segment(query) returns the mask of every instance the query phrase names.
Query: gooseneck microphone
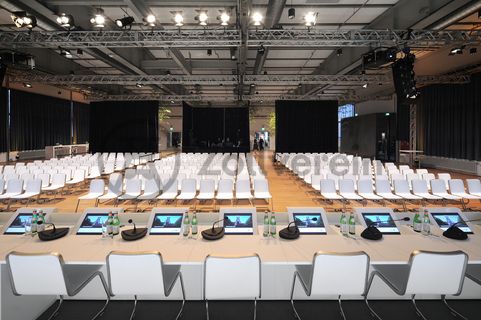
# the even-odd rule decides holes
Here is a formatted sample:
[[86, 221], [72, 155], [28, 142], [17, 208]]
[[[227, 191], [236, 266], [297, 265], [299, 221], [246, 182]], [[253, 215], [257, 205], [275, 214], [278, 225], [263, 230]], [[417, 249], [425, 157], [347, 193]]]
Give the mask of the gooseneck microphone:
[[45, 241], [49, 241], [61, 238], [67, 235], [70, 229], [68, 227], [60, 228], [56, 228], [55, 224], [53, 223], [45, 223], [42, 221], [37, 221], [37, 225], [42, 225], [43, 223], [46, 227], [47, 226], [49, 225], [53, 227], [51, 230], [47, 230], [41, 231], [37, 233], [40, 240]]
[[462, 230], [458, 227], [458, 225], [463, 224], [470, 222], [481, 221], [481, 219], [475, 219], [471, 220], [462, 221], [464, 220], [462, 220], [451, 225], [447, 230], [443, 232], [443, 236], [444, 236], [451, 239], [458, 240], [464, 240], [468, 239], [468, 237], [467, 233]]
[[147, 232], [147, 228], [137, 228], [135, 223], [134, 223], [132, 219], [129, 219], [128, 222], [129, 224], [133, 224], [133, 229], [124, 230], [121, 232], [121, 236], [123, 240], [128, 241], [133, 241], [138, 240], [146, 236]]
[[226, 219], [228, 218], [224, 217], [223, 218], [216, 221], [212, 224], [212, 228], [207, 229], [201, 232], [202, 237], [206, 240], [216, 240], [220, 239], [224, 236], [225, 232], [225, 230], [224, 226], [220, 227], [215, 227], [216, 224], [218, 224], [223, 221], [228, 220]]
[[[295, 218], [294, 221], [290, 222], [287, 227], [279, 231], [279, 237], [288, 240], [293, 240], [299, 238], [300, 234], [300, 231], [298, 227]], [[318, 220], [315, 216], [314, 218], [309, 219], [314, 222]]]
[[[376, 226], [382, 222], [374, 221], [369, 224], [365, 230], [361, 233], [361, 237], [362, 237], [369, 240], [378, 240], [382, 239], [383, 235]], [[399, 221], [408, 221], [412, 220], [408, 217], [404, 217], [404, 218], [392, 220], [390, 220], [394, 222]]]

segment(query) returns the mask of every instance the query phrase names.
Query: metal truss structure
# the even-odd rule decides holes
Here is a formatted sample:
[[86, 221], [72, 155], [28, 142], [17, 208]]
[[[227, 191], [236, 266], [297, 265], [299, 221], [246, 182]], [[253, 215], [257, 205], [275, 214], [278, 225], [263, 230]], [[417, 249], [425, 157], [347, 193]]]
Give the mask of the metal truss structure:
[[[59, 85], [67, 83], [71, 85], [92, 85], [96, 84], [107, 85], [130, 85], [141, 84], [145, 85], [156, 84], [209, 85], [236, 85], [239, 81], [238, 75], [54, 75], [30, 73], [23, 73], [15, 71], [9, 77], [9, 81], [14, 82], [35, 82], [44, 84]], [[303, 84], [328, 85], [361, 85], [365, 83], [392, 83], [392, 77], [388, 75], [373, 75], [365, 74], [363, 75], [244, 75], [243, 80], [244, 84], [267, 85], [276, 85], [283, 86]], [[416, 79], [418, 84], [424, 85], [438, 83], [465, 83], [470, 81], [470, 75], [440, 75], [438, 76], [418, 76]]]
[[[241, 32], [236, 29], [213, 29], [207, 28], [190, 30], [179, 29], [159, 30], [141, 30], [119, 31], [111, 30], [89, 31], [0, 31], [0, 46], [11, 48], [58, 48], [59, 46], [67, 48], [97, 48], [106, 47], [110, 48], [129, 47], [235, 47], [241, 46]], [[262, 45], [266, 47], [362, 47], [370, 46], [381, 47], [389, 47], [399, 45], [409, 46], [413, 48], [434, 48], [456, 43], [468, 43], [472, 45], [481, 45], [481, 30], [462, 31], [458, 30], [444, 30], [440, 31], [430, 30], [326, 30], [311, 28], [309, 29], [294, 29], [264, 30], [252, 29], [248, 30], [247, 41], [247, 47], [256, 47]]]

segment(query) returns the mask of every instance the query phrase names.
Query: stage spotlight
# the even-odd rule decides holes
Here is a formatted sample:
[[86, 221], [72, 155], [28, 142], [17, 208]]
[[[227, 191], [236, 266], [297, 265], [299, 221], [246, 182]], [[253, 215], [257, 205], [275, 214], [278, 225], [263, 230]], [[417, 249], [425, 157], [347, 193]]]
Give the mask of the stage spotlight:
[[199, 11], [199, 15], [194, 18], [199, 21], [199, 25], [203, 26], [207, 26], [207, 20], [208, 18], [207, 11]]
[[262, 45], [258, 48], [257, 52], [262, 55], [263, 54], [265, 53], [265, 49], [263, 45]]
[[230, 19], [230, 15], [225, 11], [223, 11], [218, 19], [220, 19], [222, 27], [223, 26], [227, 26]]
[[37, 26], [37, 20], [35, 16], [29, 15], [24, 11], [17, 11], [19, 12], [14, 12], [11, 14], [11, 18], [13, 22], [17, 28], [21, 28], [25, 27], [29, 29], [32, 29]]
[[173, 104], [176, 102], [173, 100], [170, 101], [172, 105]]
[[305, 25], [309, 27], [314, 26], [316, 23], [317, 17], [317, 13], [312, 12], [308, 12], [304, 17]]
[[343, 53], [343, 52], [342, 48], [339, 48], [339, 50], [338, 48], [336, 52], [337, 56], [341, 56]]
[[367, 88], [368, 87], [368, 83], [364, 83], [362, 86], [363, 88]]
[[105, 17], [99, 10], [90, 20], [91, 23], [94, 27], [101, 28], [105, 27]]
[[291, 20], [295, 18], [295, 8], [290, 8], [288, 11], [288, 19], [292, 19]]
[[128, 16], [118, 19], [116, 19], [115, 22], [118, 27], [121, 28], [131, 27], [134, 21], [134, 18], [130, 16]]
[[183, 20], [184, 20], [181, 12], [176, 12], [172, 14], [174, 14], [174, 15], [173, 19], [175, 23], [175, 26], [180, 27], [184, 25]]
[[155, 26], [156, 17], [152, 14], [149, 14], [144, 20], [148, 25], [152, 27]]
[[237, 59], [236, 53], [236, 49], [237, 48], [234, 47], [230, 48], [230, 55], [232, 61], [233, 59], [233, 61]]
[[455, 47], [451, 49], [449, 55], [463, 54], [463, 50], [465, 47], [466, 46], [463, 46], [459, 47]]
[[70, 28], [74, 26], [74, 19], [72, 15], [63, 13], [62, 14], [58, 16], [56, 20], [59, 25], [65, 28]]
[[258, 101], [261, 103], [263, 103], [263, 100]]
[[252, 16], [253, 24], [256, 26], [260, 26], [262, 22], [263, 18], [262, 14], [259, 12], [254, 12]]
[[22, 84], [24, 85], [23, 86], [26, 88], [32, 88], [32, 84], [27, 82], [26, 82]]
[[59, 48], [60, 52], [60, 56], [61, 55], [65, 57], [70, 59], [71, 57], [72, 59], [72, 55], [70, 50], [61, 48], [60, 46]]
[[142, 88], [143, 86], [144, 85], [140, 83], [136, 83], [136, 87], [138, 88]]
[[252, 83], [251, 82], [250, 87], [254, 88], [252, 87], [255, 87], [255, 85], [256, 84]]

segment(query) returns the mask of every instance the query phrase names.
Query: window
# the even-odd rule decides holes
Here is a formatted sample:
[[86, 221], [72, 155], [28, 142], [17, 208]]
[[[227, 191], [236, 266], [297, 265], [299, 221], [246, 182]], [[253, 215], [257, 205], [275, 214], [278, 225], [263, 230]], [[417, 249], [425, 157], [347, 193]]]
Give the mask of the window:
[[342, 119], [355, 116], [355, 106], [352, 104], [347, 104], [339, 106], [338, 111], [338, 147], [340, 151], [341, 139], [341, 123]]

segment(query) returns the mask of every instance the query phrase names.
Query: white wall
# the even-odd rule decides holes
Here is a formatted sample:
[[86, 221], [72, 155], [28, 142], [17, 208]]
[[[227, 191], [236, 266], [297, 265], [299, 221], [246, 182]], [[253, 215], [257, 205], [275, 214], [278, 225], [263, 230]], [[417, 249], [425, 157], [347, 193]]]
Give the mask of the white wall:
[[249, 134], [250, 146], [252, 150], [252, 148], [255, 135], [255, 132], [260, 132], [262, 127], [267, 131], [269, 131], [270, 138], [270, 142], [269, 149], [274, 151], [275, 147], [275, 133], [270, 132], [269, 126], [269, 122], [270, 114], [275, 111], [275, 107], [271, 106], [255, 107], [254, 112], [251, 111], [252, 116], [250, 117], [249, 130]]
[[169, 130], [171, 126], [174, 132], [178, 132], [182, 133], [182, 106], [165, 106], [171, 110], [171, 112], [169, 116], [170, 118], [166, 120], [159, 123], [159, 151], [166, 150], [169, 136]]

